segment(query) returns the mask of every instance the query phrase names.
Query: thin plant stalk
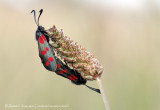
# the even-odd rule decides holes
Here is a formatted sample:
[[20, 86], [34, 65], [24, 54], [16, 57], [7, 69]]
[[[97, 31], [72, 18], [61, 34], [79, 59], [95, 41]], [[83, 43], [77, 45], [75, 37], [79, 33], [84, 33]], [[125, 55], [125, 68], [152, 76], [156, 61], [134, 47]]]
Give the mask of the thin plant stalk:
[[106, 110], [111, 110], [108, 99], [105, 93], [105, 91], [100, 78], [98, 76], [97, 81], [98, 85], [100, 89], [102, 98], [103, 98], [103, 100]]

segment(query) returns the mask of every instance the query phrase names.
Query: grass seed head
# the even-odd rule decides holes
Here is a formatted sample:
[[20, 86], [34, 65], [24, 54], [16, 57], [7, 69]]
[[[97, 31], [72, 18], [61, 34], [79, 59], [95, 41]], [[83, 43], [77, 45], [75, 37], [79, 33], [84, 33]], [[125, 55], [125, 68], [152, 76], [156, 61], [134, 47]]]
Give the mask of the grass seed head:
[[52, 42], [51, 46], [54, 48], [55, 52], [58, 52], [58, 54], [63, 60], [67, 60], [66, 61], [69, 65], [70, 66], [77, 70], [81, 75], [84, 79], [89, 80], [95, 80], [98, 78], [96, 77], [101, 77], [103, 71], [103, 67], [99, 62], [94, 56], [93, 54], [89, 52], [84, 48], [80, 47], [82, 46], [77, 44], [79, 43], [72, 41], [69, 37], [65, 36], [62, 30], [60, 31], [55, 27], [57, 26], [54, 26], [47, 31], [49, 35], [51, 38]]

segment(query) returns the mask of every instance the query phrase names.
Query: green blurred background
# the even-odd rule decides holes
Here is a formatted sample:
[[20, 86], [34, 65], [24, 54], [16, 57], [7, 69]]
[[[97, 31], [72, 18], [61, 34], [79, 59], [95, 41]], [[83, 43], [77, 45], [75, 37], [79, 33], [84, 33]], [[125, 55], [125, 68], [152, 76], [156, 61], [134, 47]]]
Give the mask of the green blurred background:
[[[78, 86], [74, 85], [68, 80], [58, 76], [55, 73], [47, 71], [43, 66], [38, 55], [37, 43], [35, 39], [35, 32], [37, 28], [35, 24], [33, 14], [29, 14], [33, 8], [38, 11], [42, 8], [45, 10], [41, 17], [40, 22], [41, 25], [48, 29], [54, 25], [56, 25], [58, 29], [63, 29], [65, 34], [75, 41], [76, 41], [95, 55], [104, 66], [104, 73], [102, 76], [102, 81], [108, 97], [110, 104], [112, 110], [160, 110], [160, 65], [160, 5], [160, 1], [152, 0], [102, 0], [33, 0], [1, 0], [0, 3], [0, 60], [0, 110], [32, 110], [36, 108], [6, 108], [4, 104], [31, 105], [37, 104], [44, 105], [66, 105], [69, 107], [63, 108], [37, 108], [37, 110], [105, 110], [101, 95], [98, 94], [88, 89], [84, 86]], [[87, 83], [96, 88], [98, 87], [95, 80]]]

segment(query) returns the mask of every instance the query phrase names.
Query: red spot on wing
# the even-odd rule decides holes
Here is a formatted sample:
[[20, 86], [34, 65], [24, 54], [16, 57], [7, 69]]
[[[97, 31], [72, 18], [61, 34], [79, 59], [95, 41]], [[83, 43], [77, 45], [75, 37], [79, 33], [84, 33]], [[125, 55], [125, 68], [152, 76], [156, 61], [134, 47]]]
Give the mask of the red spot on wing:
[[39, 37], [39, 41], [42, 45], [44, 43], [43, 39], [41, 38], [43, 37]]
[[64, 73], [67, 73], [67, 70], [63, 70]]
[[46, 51], [49, 51], [49, 49], [50, 48], [46, 47]]
[[71, 80], [76, 80], [71, 76], [69, 76], [70, 81]]
[[49, 66], [50, 64], [51, 63], [47, 61], [46, 64], [46, 66]]
[[42, 55], [45, 55], [46, 53], [46, 51], [42, 51]]
[[41, 37], [46, 41], [46, 39], [44, 35], [43, 36], [43, 33]]
[[57, 64], [57, 65], [58, 70], [61, 66], [60, 64]]
[[52, 59], [54, 58], [50, 57], [47, 59], [51, 62], [54, 60]]
[[73, 75], [74, 79], [78, 79], [73, 73], [72, 77]]
[[63, 72], [64, 71], [60, 71], [59, 74], [62, 74]]

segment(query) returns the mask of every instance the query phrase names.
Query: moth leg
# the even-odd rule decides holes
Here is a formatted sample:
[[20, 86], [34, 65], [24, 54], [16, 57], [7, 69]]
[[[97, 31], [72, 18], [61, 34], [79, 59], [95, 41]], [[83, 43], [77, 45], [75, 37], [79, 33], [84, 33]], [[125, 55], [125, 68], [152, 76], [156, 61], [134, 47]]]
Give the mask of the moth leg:
[[66, 65], [67, 67], [68, 65], [66, 60], [65, 59], [64, 61]]

